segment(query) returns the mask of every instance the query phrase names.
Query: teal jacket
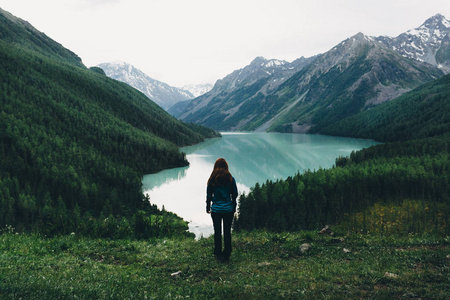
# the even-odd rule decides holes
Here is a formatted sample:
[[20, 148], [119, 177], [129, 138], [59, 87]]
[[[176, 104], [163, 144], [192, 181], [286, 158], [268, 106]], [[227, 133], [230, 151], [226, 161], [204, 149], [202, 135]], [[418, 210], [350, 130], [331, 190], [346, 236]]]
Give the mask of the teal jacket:
[[[207, 201], [206, 199], [207, 209], [206, 207], [207, 212], [223, 213], [234, 212], [236, 211], [237, 202], [236, 201], [238, 194], [235, 178], [234, 180], [234, 176], [229, 184], [221, 186], [216, 186], [208, 185], [207, 190]], [[212, 206], [210, 205], [212, 201]]]

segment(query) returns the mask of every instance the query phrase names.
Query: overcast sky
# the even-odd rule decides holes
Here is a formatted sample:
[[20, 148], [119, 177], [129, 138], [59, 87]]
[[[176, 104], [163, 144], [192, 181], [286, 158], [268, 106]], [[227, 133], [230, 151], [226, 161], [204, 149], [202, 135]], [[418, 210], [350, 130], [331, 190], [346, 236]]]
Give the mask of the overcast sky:
[[151, 77], [174, 86], [189, 84], [212, 83], [247, 65], [257, 56], [291, 61], [303, 56], [308, 57], [327, 51], [343, 40], [359, 32], [374, 36], [384, 35], [393, 36], [419, 26], [428, 18], [440, 12], [450, 20], [450, 0], [238, 0], [43, 0], [0, 0], [0, 7], [16, 16], [29, 22], [39, 30], [80, 56], [86, 66], [90, 67], [104, 62], [123, 61], [130, 63]]

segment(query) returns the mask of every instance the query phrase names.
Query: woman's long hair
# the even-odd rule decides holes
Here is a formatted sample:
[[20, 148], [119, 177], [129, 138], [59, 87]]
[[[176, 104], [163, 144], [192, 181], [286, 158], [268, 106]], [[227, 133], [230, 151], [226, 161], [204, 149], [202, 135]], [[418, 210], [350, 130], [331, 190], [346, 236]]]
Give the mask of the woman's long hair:
[[228, 169], [228, 164], [224, 158], [218, 158], [215, 163], [213, 170], [208, 181], [208, 185], [215, 186], [222, 186], [232, 182], [232, 176]]

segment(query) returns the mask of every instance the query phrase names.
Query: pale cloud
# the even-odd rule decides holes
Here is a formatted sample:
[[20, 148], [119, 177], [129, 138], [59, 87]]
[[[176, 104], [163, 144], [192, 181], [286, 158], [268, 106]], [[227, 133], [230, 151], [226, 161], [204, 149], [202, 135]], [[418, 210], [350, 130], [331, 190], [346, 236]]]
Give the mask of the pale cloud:
[[105, 6], [110, 5], [114, 5], [118, 3], [122, 2], [122, 0], [71, 0], [72, 4], [73, 5], [85, 8], [93, 8]]
[[176, 86], [191, 83], [213, 82], [246, 65], [257, 56], [282, 59], [291, 61], [302, 56], [310, 56], [327, 51], [341, 41], [359, 32], [371, 35], [384, 35], [395, 36], [409, 29], [419, 26], [429, 17], [439, 12], [450, 19], [450, 1], [432, 0], [381, 0], [377, 1], [355, 0], [219, 0], [39, 0], [0, 0], [0, 7], [29, 22], [34, 26], [79, 55], [87, 66], [115, 60], [122, 60], [132, 64], [154, 78]]

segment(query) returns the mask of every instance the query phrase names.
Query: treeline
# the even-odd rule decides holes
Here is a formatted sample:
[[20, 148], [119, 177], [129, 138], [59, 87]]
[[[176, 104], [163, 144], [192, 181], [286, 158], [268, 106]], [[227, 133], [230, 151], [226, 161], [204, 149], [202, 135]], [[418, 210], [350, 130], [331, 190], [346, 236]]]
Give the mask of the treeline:
[[[346, 214], [354, 214], [365, 210], [376, 203], [391, 204], [395, 203], [400, 204], [405, 199], [411, 199], [424, 201], [428, 203], [440, 203], [441, 205], [430, 204], [429, 209], [433, 210], [432, 215], [437, 218], [438, 214], [442, 213], [445, 217], [444, 221], [436, 224], [435, 230], [444, 230], [448, 234], [450, 230], [448, 225], [450, 212], [449, 194], [450, 184], [449, 180], [450, 160], [448, 150], [450, 139], [447, 138], [447, 144], [435, 155], [422, 154], [418, 156], [400, 155], [405, 151], [404, 145], [399, 144], [397, 150], [398, 156], [388, 158], [379, 156], [358, 162], [348, 158], [339, 158], [336, 162], [337, 167], [307, 172], [290, 177], [285, 180], [270, 181], [252, 188], [250, 194], [239, 197], [239, 217], [235, 223], [236, 229], [250, 229], [261, 228], [279, 231], [305, 229], [317, 229], [329, 224], [335, 224], [343, 221]], [[358, 157], [363, 156], [366, 150], [362, 150], [352, 155]], [[410, 223], [418, 220], [411, 219]], [[365, 230], [362, 226], [359, 230]], [[423, 145], [425, 149], [426, 140]]]
[[[450, 75], [425, 85], [406, 95], [376, 107], [329, 127], [325, 133], [354, 137], [374, 138], [389, 142], [355, 152], [348, 157], [339, 157], [333, 169], [309, 171], [290, 177], [285, 180], [270, 181], [252, 188], [250, 194], [239, 197], [239, 213], [235, 225], [236, 229], [245, 229], [249, 230], [257, 228], [280, 231], [284, 230], [317, 229], [329, 224], [342, 223], [348, 230], [367, 231], [375, 230], [387, 232], [389, 226], [395, 225], [398, 230], [405, 232], [416, 232], [431, 231], [449, 234], [450, 196], [450, 156]], [[394, 213], [394, 209], [407, 209], [407, 213]], [[389, 232], [396, 232], [391, 227]]]
[[124, 84], [72, 63], [58, 61], [0, 39], [0, 228], [8, 225], [20, 230], [53, 234], [64, 234], [74, 232], [97, 236], [115, 236], [146, 237], [167, 234], [186, 234], [187, 224], [172, 213], [158, 211], [143, 195], [141, 189], [141, 179], [143, 174], [156, 172], [168, 168], [184, 166], [188, 163], [178, 147], [201, 142], [204, 138], [217, 136], [216, 132], [197, 126], [187, 125], [170, 116], [141, 93]]

